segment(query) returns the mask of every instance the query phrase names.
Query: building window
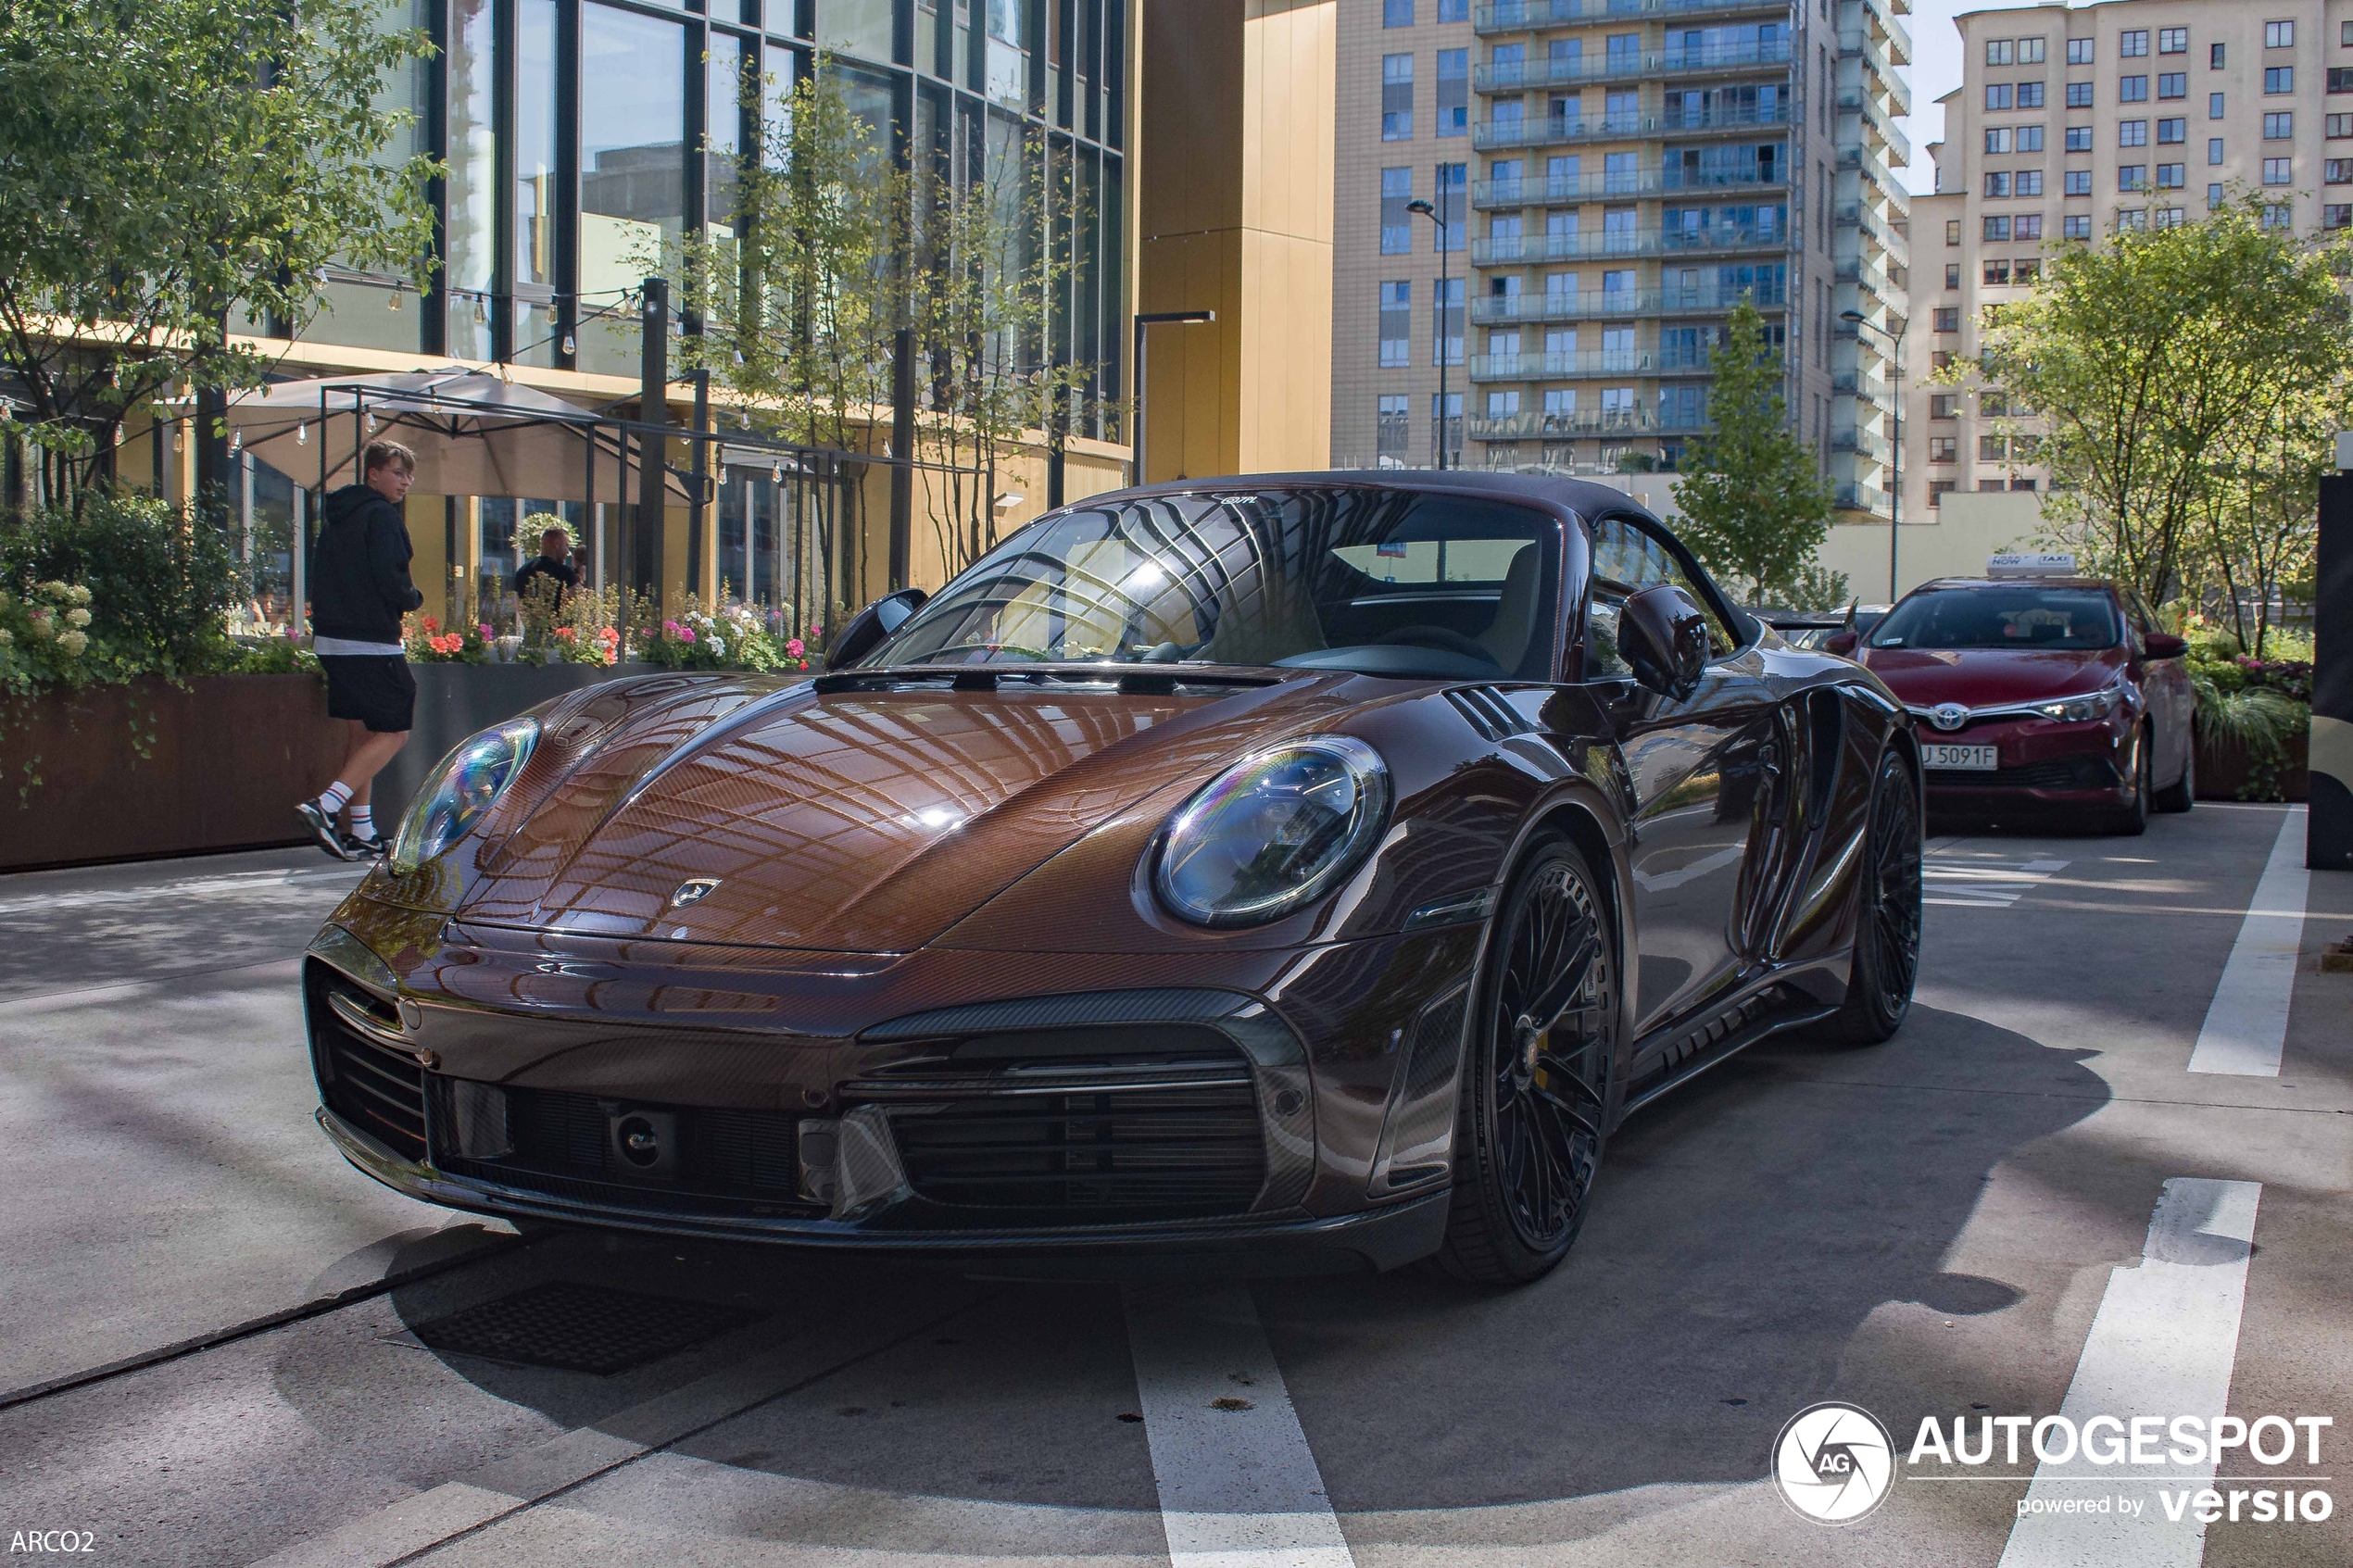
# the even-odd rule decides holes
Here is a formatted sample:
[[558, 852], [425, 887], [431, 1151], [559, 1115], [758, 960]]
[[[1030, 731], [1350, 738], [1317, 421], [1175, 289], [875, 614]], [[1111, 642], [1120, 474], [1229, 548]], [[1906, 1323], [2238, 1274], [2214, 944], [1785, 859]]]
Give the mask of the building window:
[[1464, 362], [1465, 329], [1465, 280], [1458, 278], [1445, 280], [1442, 291], [1434, 291], [1434, 297], [1443, 298], [1439, 313], [1442, 319], [1433, 344], [1433, 364], [1460, 365]]
[[2147, 144], [2148, 121], [2141, 119], [2131, 119], [2119, 122], [2119, 134], [2118, 146], [2122, 147], [2143, 146]]
[[1433, 394], [1430, 401], [1433, 449], [1447, 454], [1451, 464], [1460, 450], [1462, 440], [1463, 393], [1451, 392], [1441, 396]]
[[1411, 298], [1412, 289], [1411, 281], [1382, 281], [1378, 286], [1379, 317], [1378, 363], [1381, 368], [1403, 368], [1410, 365]]
[[1436, 165], [1437, 203], [1441, 226], [1436, 248], [1445, 251], [1461, 251], [1466, 246], [1467, 227], [1465, 212], [1467, 164], [1456, 162]]
[[2261, 211], [2261, 225], [2269, 230], [2284, 230], [2291, 227], [2292, 214], [2290, 204], [2267, 204]]
[[1960, 220], [1948, 220], [1945, 226], [1945, 243], [1950, 246], [1956, 246], [1961, 244], [1961, 236], [1962, 225]]
[[2119, 38], [2119, 55], [2125, 57], [2143, 56], [2147, 55], [2149, 35], [2146, 29], [2121, 31]]
[[2070, 126], [2066, 128], [2065, 150], [2070, 153], [2087, 153], [2093, 150], [2094, 129], [2089, 126]]
[[2210, 210], [2219, 209], [2225, 205], [2224, 186], [2218, 182], [2208, 185], [2208, 206]]
[[2068, 41], [2067, 63], [2071, 66], [2094, 64], [2095, 41], [2090, 38], [2072, 38]]
[[1991, 155], [2007, 155], [2012, 149], [2013, 130], [2008, 127], [1986, 128], [1983, 133], [1984, 152]]
[[2088, 196], [2092, 194], [2092, 172], [2088, 169], [2066, 171], [2064, 175], [2064, 194], [2070, 197]]
[[1384, 0], [1383, 27], [1391, 29], [1413, 26], [1415, 19], [1415, 8], [1414, 0]]
[[2294, 22], [2290, 20], [2277, 20], [2265, 22], [2265, 48], [2288, 48], [2294, 46]]
[[2011, 196], [2012, 174], [2007, 171], [1994, 171], [1986, 173], [1983, 178], [1983, 193], [1986, 197], [1998, 199]]
[[1932, 463], [1953, 463], [1957, 461], [1957, 437], [1931, 437], [1929, 441], [1929, 461]]
[[2266, 95], [2292, 94], [2294, 91], [2294, 72], [2292, 67], [2274, 67], [2264, 69], [2264, 92]]
[[2326, 230], [2340, 230], [2353, 225], [2353, 204], [2324, 204], [2322, 207], [2322, 227]]
[[1982, 282], [1989, 285], [2007, 285], [2010, 281], [2010, 262], [2006, 259], [1996, 260], [1987, 260], [1982, 263]]
[[2018, 62], [2022, 65], [2041, 64], [2045, 60], [2046, 40], [2041, 37], [2018, 39]]
[[2094, 83], [2085, 82], [2068, 83], [2066, 93], [2066, 107], [2070, 109], [2094, 107]]
[[2186, 119], [2182, 118], [2162, 119], [2158, 121], [2158, 141], [2159, 144], [2172, 144], [2184, 143], [2186, 139]]
[[2014, 238], [2022, 241], [2040, 240], [2043, 231], [2043, 217], [2039, 214], [2027, 214], [2017, 217], [2014, 225]]
[[2353, 159], [2344, 158], [2324, 159], [2324, 183], [2334, 184], [2353, 183]]
[[1951, 420], [1956, 418], [1958, 395], [1952, 393], [1938, 393], [1931, 395], [1929, 401], [1929, 419], [1933, 420]]
[[1381, 466], [1404, 466], [1408, 460], [1410, 415], [1408, 395], [1381, 395], [1378, 400], [1377, 451]]
[[2326, 91], [2331, 94], [2353, 93], [2353, 69], [2344, 68], [2329, 68], [2326, 76]]
[[2266, 113], [2263, 118], [2263, 139], [2267, 141], [2293, 140], [2293, 111]]
[[2324, 134], [2331, 139], [2341, 139], [2353, 138], [2353, 113], [2332, 114], [2325, 117]]
[[2020, 82], [2017, 87], [2017, 107], [2021, 109], [2040, 108], [2045, 106], [2045, 84], [2041, 82]]
[[1948, 290], [1957, 290], [1960, 286], [1960, 265], [1957, 263], [1946, 263], [1944, 270], [1944, 287]]
[[2040, 124], [2017, 127], [2017, 150], [2020, 153], [2038, 153], [2044, 150], [2045, 128]]
[[2040, 197], [2043, 194], [2043, 171], [2038, 169], [2024, 169], [2017, 172], [2015, 185], [2017, 194], [2021, 197]]
[[2014, 269], [2014, 281], [2021, 284], [2031, 283], [2038, 279], [2040, 271], [2040, 259], [2027, 258], [2016, 261]]
[[1985, 45], [1985, 63], [1990, 66], [2007, 66], [2013, 64], [2013, 40], [1988, 40]]
[[2221, 165], [2225, 160], [2225, 146], [2224, 138], [2209, 138], [2208, 145], [2208, 163], [2209, 167]]
[[2158, 54], [2185, 54], [2188, 47], [2188, 30], [2184, 28], [2166, 28], [2158, 30]]
[[2185, 187], [2185, 165], [2181, 163], [2163, 163], [2157, 166], [2156, 184], [2158, 189], [2181, 189]]
[[1984, 462], [2002, 462], [2008, 458], [2007, 439], [1999, 434], [1981, 434], [1978, 438], [1978, 460]]
[[1410, 140], [1413, 133], [1413, 85], [1414, 57], [1410, 53], [1385, 55], [1382, 61], [1382, 140], [1387, 141]]
[[2225, 117], [2225, 94], [2220, 92], [2209, 93], [2208, 117], [2210, 120], [2220, 120]]
[[1489, 391], [1486, 399], [1486, 416], [1491, 420], [1501, 420], [1516, 417], [1520, 411], [1520, 392], [1516, 390]]
[[2121, 76], [2119, 80], [2119, 101], [2127, 103], [2146, 101], [2148, 94], [2148, 78], [2145, 75]]
[[1467, 117], [1469, 68], [1467, 49], [1438, 50], [1436, 96], [1437, 135], [1441, 137], [1468, 135]]
[[1949, 480], [1931, 480], [1928, 488], [1928, 504], [1932, 508], [1940, 508], [1943, 497], [1955, 489], [1956, 482]]
[[2176, 72], [2160, 74], [2158, 79], [2158, 95], [2160, 100], [2172, 99], [2182, 99], [2186, 97], [2186, 74]]
[[1390, 168], [1381, 170], [1380, 251], [1386, 255], [1410, 254], [1413, 248], [1412, 216], [1406, 209], [1414, 190], [1411, 168]]
[[1985, 108], [1989, 110], [2009, 110], [2013, 106], [2013, 86], [2007, 83], [1988, 83], [1984, 89]]
[[1959, 328], [1959, 307], [1935, 307], [1932, 312], [1933, 331], [1940, 333], [1958, 332]]
[[2186, 220], [2185, 209], [2176, 207], [2156, 209], [2154, 227], [2160, 230], [2183, 226]]
[[2007, 242], [2010, 238], [2010, 219], [2007, 216], [1987, 216], [1982, 219], [1982, 238], [1986, 241]]
[[1931, 352], [1931, 367], [1932, 370], [1941, 371], [1949, 368], [1953, 361], [1953, 355], [1950, 351], [1939, 349]]
[[2284, 157], [2262, 159], [2262, 183], [2267, 186], [2281, 186], [2292, 183], [2292, 158]]
[[1469, 0], [1437, 0], [1436, 20], [1441, 23], [1469, 21]]
[[2221, 43], [2215, 43], [2209, 46], [2209, 69], [2220, 69], [2224, 68], [2225, 60], [2225, 45]]
[[2134, 164], [2119, 166], [2117, 190], [2126, 193], [2141, 191], [2146, 187], [2146, 165]]
[[2091, 237], [2091, 218], [2087, 215], [2072, 215], [2062, 218], [2062, 232], [2065, 239], [2077, 241], [2088, 241]]

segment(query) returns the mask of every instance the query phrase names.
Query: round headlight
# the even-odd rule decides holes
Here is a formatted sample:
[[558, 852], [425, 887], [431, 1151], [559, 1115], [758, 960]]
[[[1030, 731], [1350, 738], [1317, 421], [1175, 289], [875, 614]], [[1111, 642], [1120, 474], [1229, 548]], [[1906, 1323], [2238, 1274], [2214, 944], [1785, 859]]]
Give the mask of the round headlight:
[[1153, 884], [1170, 910], [1189, 921], [1210, 926], [1238, 926], [1272, 921], [1323, 893], [1355, 866], [1375, 843], [1388, 815], [1391, 791], [1387, 768], [1374, 748], [1349, 736], [1327, 736], [1283, 745], [1232, 767], [1194, 797], [1172, 820], [1159, 848]]
[[403, 818], [390, 855], [393, 870], [405, 875], [462, 836], [519, 774], [535, 745], [541, 730], [536, 719], [522, 718], [507, 721], [471, 737], [450, 753], [426, 780]]

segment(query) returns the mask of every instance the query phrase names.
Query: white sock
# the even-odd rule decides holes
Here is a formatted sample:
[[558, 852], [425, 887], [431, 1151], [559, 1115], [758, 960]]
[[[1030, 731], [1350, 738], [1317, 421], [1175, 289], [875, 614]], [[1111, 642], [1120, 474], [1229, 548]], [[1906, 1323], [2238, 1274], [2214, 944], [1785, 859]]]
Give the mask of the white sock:
[[349, 832], [353, 836], [362, 839], [373, 838], [374, 833], [371, 806], [352, 806], [349, 817]]
[[322, 813], [331, 818], [339, 813], [353, 793], [349, 786], [338, 781], [332, 784], [317, 799], [317, 803]]

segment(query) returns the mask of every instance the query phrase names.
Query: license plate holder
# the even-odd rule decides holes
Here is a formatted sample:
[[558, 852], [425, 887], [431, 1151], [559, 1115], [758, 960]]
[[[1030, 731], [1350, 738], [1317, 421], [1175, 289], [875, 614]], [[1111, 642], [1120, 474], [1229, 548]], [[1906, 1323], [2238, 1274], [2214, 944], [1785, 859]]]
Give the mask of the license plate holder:
[[1999, 769], [1998, 746], [1991, 744], [1972, 745], [1924, 742], [1922, 746], [1922, 768], [1932, 771], [1990, 771]]

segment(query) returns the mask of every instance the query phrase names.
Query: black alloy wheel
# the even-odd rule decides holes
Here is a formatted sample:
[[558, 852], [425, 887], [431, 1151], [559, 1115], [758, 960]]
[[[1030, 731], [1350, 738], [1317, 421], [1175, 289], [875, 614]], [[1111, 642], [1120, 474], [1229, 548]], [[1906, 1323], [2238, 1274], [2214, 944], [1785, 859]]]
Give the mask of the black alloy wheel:
[[2151, 803], [2157, 811], [2169, 814], [2187, 812], [2194, 809], [2196, 797], [2196, 740], [2194, 734], [2184, 740], [2183, 766], [2177, 783], [2154, 793]]
[[2145, 834], [2150, 813], [2153, 795], [2153, 747], [2149, 730], [2144, 725], [2133, 733], [2132, 767], [2133, 782], [2133, 792], [2131, 803], [2113, 813], [2108, 831], [2114, 835], [2135, 836]]
[[1586, 858], [1566, 840], [1541, 844], [1521, 865], [1494, 925], [1471, 1023], [1455, 1134], [1455, 1177], [1448, 1231], [1438, 1264], [1456, 1278], [1487, 1285], [1517, 1285], [1540, 1278], [1565, 1257], [1581, 1227], [1605, 1139], [1605, 1093], [1622, 999], [1611, 923]]
[[1894, 1035], [1908, 1013], [1918, 972], [1922, 910], [1922, 829], [1912, 768], [1898, 752], [1884, 754], [1874, 777], [1849, 986], [1844, 1003], [1825, 1027], [1831, 1038], [1851, 1045], [1877, 1044]]

